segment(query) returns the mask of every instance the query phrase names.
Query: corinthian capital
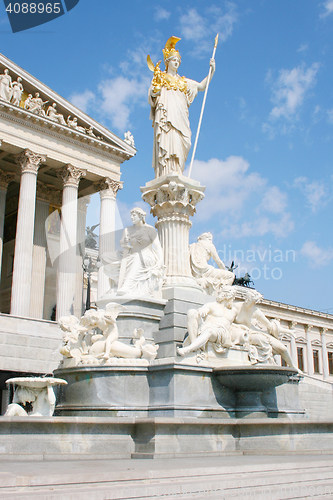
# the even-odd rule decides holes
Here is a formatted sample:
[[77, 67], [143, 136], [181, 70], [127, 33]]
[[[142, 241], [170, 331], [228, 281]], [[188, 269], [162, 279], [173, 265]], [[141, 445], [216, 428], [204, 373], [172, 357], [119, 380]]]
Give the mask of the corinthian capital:
[[42, 155], [35, 153], [28, 149], [21, 152], [17, 157], [16, 161], [21, 167], [21, 172], [23, 173], [28, 172], [33, 173], [37, 175], [38, 170], [42, 162], [46, 162], [46, 155]]
[[8, 172], [1, 169], [0, 170], [0, 189], [7, 189], [9, 183], [14, 180], [16, 174]]
[[114, 199], [115, 199], [117, 194], [118, 190], [122, 189], [122, 183], [118, 181], [116, 181], [108, 177], [105, 178], [94, 185], [96, 192], [100, 192], [100, 194], [101, 198], [106, 197], [110, 197]]
[[64, 187], [71, 186], [78, 187], [81, 177], [83, 177], [86, 175], [86, 171], [73, 166], [69, 164], [68, 164], [59, 171], [59, 174], [63, 181], [63, 185]]

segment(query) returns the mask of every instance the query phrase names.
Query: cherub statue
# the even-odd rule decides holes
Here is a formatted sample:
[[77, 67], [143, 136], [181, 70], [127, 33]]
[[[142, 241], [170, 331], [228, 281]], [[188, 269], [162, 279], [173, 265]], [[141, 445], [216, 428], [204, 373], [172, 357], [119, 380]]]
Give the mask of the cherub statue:
[[59, 326], [64, 332], [64, 345], [60, 351], [68, 361], [65, 366], [76, 366], [80, 364], [108, 364], [110, 360], [116, 358], [137, 359], [142, 358], [148, 361], [154, 359], [157, 355], [158, 345], [152, 344], [147, 344], [142, 329], [134, 329], [134, 341], [133, 345], [128, 345], [118, 340], [118, 329], [116, 321], [120, 312], [126, 309], [125, 307], [115, 303], [108, 303], [106, 308], [97, 310], [93, 309], [87, 310], [80, 320], [74, 317], [65, 317], [59, 319]]

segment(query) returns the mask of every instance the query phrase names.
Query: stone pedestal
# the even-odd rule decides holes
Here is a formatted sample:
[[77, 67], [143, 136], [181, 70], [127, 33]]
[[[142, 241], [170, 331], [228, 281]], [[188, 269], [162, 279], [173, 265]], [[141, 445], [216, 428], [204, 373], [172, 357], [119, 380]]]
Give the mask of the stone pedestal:
[[115, 295], [107, 294], [95, 303], [100, 308], [105, 308], [108, 303], [114, 302], [125, 307], [124, 311], [120, 312], [117, 318], [117, 324], [119, 336], [119, 340], [126, 343], [130, 343], [133, 338], [133, 332], [135, 328], [143, 328], [145, 339], [150, 339], [157, 343], [156, 339], [158, 336], [159, 326], [167, 300], [145, 297], [147, 298], [131, 297], [120, 297]]
[[143, 200], [147, 202], [151, 207], [151, 213], [157, 217], [156, 227], [158, 231], [159, 237], [164, 253], [164, 261], [166, 268], [166, 277], [164, 288], [190, 288], [196, 290], [200, 289], [193, 277], [190, 269], [189, 246], [189, 230], [192, 224], [190, 218], [196, 212], [195, 205], [204, 198], [204, 193], [205, 187], [198, 182], [179, 174], [174, 173], [165, 175], [147, 183], [146, 186], [141, 188]]

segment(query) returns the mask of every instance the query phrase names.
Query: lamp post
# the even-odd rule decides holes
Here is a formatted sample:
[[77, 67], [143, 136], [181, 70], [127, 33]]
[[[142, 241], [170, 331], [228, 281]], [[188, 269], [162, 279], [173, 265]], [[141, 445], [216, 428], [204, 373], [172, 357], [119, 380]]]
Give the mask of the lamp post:
[[86, 253], [83, 259], [82, 267], [87, 277], [87, 294], [85, 307], [85, 311], [90, 309], [91, 305], [90, 303], [91, 285], [91, 277], [92, 273], [98, 271], [102, 264], [99, 257], [97, 259], [96, 263], [94, 264], [91, 257], [88, 255]]

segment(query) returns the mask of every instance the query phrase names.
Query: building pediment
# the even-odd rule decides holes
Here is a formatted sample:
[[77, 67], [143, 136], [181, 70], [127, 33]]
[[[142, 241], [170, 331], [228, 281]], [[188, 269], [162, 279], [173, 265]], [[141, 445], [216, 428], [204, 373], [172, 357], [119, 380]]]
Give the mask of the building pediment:
[[79, 141], [88, 146], [107, 153], [115, 155], [124, 161], [135, 155], [136, 151], [133, 145], [121, 139], [110, 131], [34, 77], [0, 53], [0, 113], [8, 115], [30, 127], [31, 123], [43, 129], [57, 133], [73, 140]]

